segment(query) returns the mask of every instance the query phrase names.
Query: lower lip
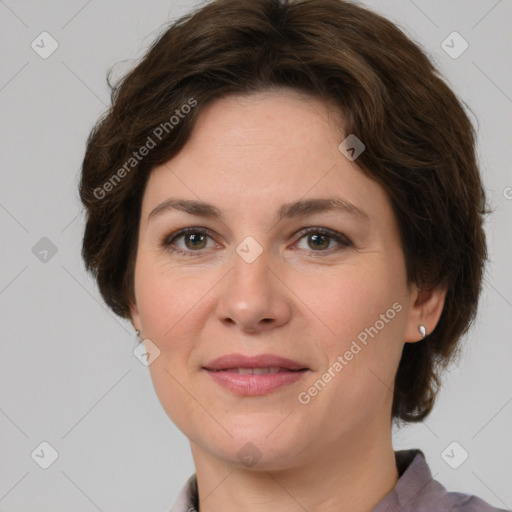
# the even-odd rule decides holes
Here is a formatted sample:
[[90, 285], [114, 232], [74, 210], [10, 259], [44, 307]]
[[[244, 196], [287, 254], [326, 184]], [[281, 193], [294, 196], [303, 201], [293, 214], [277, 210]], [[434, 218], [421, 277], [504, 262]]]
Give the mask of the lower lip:
[[251, 396], [264, 395], [282, 387], [293, 383], [301, 379], [306, 374], [308, 370], [281, 372], [272, 374], [256, 375], [252, 375], [239, 374], [226, 371], [219, 371], [205, 370], [217, 383], [236, 394], [244, 396]]

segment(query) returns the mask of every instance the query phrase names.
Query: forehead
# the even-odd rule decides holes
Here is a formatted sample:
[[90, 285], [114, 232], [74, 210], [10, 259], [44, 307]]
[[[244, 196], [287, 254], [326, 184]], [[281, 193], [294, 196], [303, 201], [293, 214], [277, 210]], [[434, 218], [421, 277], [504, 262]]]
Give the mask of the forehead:
[[344, 137], [340, 113], [324, 101], [290, 90], [277, 90], [241, 96], [230, 96], [213, 101], [201, 111], [191, 136], [180, 152], [165, 164], [153, 169], [147, 185], [143, 205], [143, 215], [148, 215], [156, 206], [170, 197], [204, 201], [239, 215], [247, 210], [267, 212], [300, 199], [339, 196], [363, 210], [377, 210], [390, 207], [387, 196], [383, 189], [340, 152], [338, 146]]

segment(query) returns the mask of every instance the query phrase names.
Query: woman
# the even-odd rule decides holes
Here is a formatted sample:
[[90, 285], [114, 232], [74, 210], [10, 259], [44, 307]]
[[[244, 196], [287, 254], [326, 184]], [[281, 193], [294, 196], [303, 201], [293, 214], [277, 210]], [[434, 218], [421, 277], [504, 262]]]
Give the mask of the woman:
[[172, 511], [256, 510], [358, 511], [419, 510], [496, 510], [477, 497], [447, 492], [432, 476], [420, 450], [394, 452], [391, 439], [392, 421], [419, 422], [432, 411], [442, 368], [449, 363], [476, 312], [486, 254], [483, 217], [488, 211], [476, 161], [473, 129], [460, 103], [421, 50], [389, 21], [352, 3], [339, 0], [306, 0], [301, 2], [216, 0], [174, 24], [158, 39], [136, 68], [115, 87], [112, 107], [91, 134], [83, 164], [80, 192], [87, 215], [82, 254], [111, 310], [133, 322], [162, 408], [189, 439], [196, 470], [177, 499]]

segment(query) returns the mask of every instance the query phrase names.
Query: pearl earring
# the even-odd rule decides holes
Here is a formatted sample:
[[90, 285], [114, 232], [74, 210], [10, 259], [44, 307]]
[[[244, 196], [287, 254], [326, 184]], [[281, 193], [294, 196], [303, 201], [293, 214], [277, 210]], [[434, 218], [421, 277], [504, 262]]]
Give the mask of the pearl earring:
[[426, 333], [426, 329], [424, 325], [419, 325], [419, 329], [418, 327], [420, 333], [423, 339], [424, 337], [425, 339]]

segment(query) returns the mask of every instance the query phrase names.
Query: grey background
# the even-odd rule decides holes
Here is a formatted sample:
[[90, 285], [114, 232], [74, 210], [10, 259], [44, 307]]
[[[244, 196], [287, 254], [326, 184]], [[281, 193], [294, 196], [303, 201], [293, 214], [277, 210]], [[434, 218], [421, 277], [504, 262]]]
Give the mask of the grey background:
[[[0, 293], [2, 319], [0, 353], [0, 508], [3, 512], [72, 510], [87, 511], [167, 511], [187, 477], [194, 471], [187, 440], [172, 424], [157, 401], [147, 369], [131, 353], [136, 344], [131, 325], [113, 316], [102, 303], [93, 281], [85, 274], [80, 257], [83, 217], [77, 195], [77, 183], [86, 137], [109, 100], [105, 77], [108, 67], [125, 59], [115, 76], [127, 69], [155, 38], [165, 22], [190, 10], [196, 1], [44, 1], [0, 0], [0, 70], [1, 148], [0, 218], [2, 229]], [[459, 96], [472, 108], [471, 117], [478, 126], [480, 156], [485, 185], [495, 212], [487, 223], [490, 258], [478, 318], [466, 340], [463, 360], [448, 373], [435, 412], [424, 422], [395, 433], [395, 448], [421, 447], [435, 476], [451, 490], [477, 494], [497, 507], [508, 508], [512, 505], [511, 466], [512, 385], [510, 377], [512, 296], [510, 265], [511, 245], [512, 190], [510, 122], [512, 107], [511, 39], [512, 0], [447, 1], [403, 0], [366, 0], [365, 4], [397, 22], [412, 38], [422, 44]], [[42, 31], [48, 31], [60, 46], [48, 59], [42, 59], [29, 45]], [[447, 56], [440, 43], [453, 31], [458, 31], [470, 46], [457, 60]], [[58, 459], [47, 469], [40, 468], [30, 455], [45, 440], [58, 452]], [[440, 454], [455, 440], [470, 454], [458, 469], [452, 469]], [[51, 240], [58, 251], [42, 262], [31, 250], [44, 236]]]

